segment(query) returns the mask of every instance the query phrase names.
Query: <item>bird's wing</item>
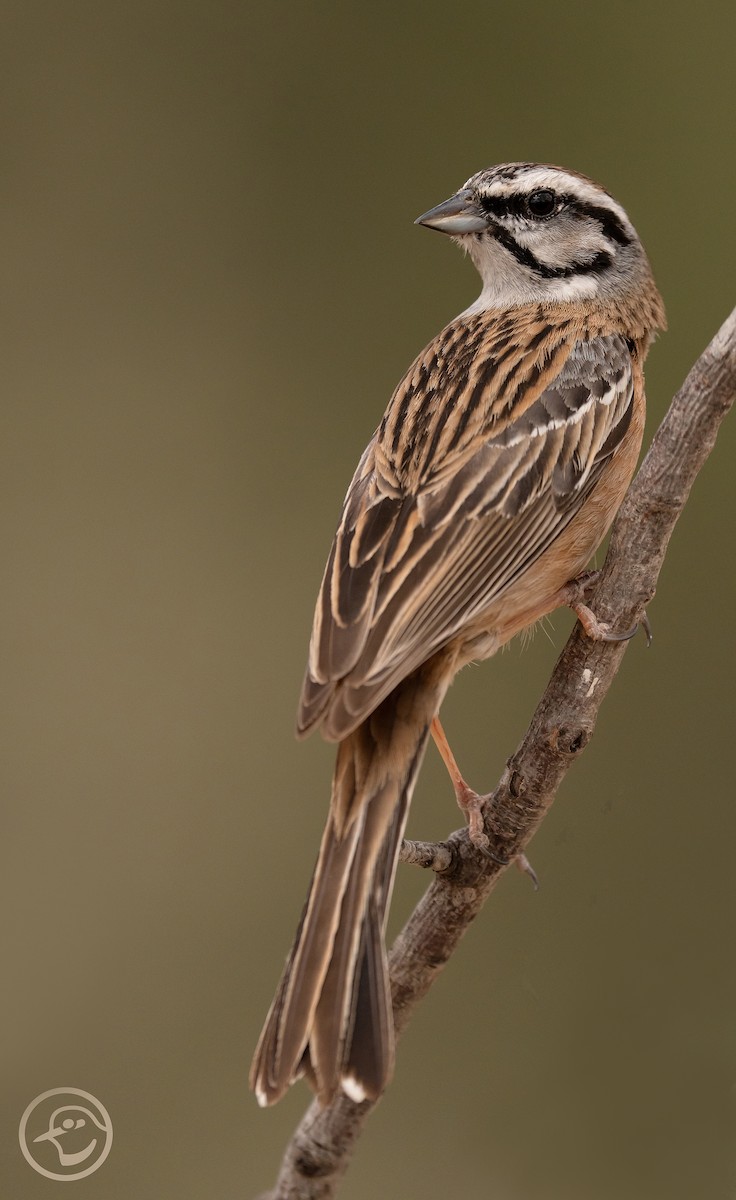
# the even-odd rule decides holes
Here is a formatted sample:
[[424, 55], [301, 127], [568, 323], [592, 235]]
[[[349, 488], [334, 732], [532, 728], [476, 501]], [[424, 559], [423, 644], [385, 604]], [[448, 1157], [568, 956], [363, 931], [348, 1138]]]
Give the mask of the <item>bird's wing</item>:
[[318, 599], [298, 722], [300, 733], [322, 721], [324, 735], [334, 740], [348, 735], [403, 678], [461, 630], [529, 569], [574, 517], [623, 438], [631, 420], [634, 383], [631, 352], [625, 339], [618, 334], [572, 339], [560, 325], [531, 349], [511, 340], [505, 360], [503, 344], [477, 346], [468, 356], [452, 324], [415, 364], [397, 390], [382, 425], [364, 455], [348, 491]]

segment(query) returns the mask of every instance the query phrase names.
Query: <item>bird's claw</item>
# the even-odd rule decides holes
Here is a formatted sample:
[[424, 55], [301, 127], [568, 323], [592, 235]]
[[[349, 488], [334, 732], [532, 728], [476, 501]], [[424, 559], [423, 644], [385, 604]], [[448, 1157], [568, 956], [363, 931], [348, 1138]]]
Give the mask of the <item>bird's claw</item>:
[[525, 854], [519, 853], [515, 860], [517, 867], [520, 871], [528, 875], [532, 882], [535, 891], [539, 891], [539, 879], [534, 869]]
[[609, 624], [599, 619], [585, 601], [589, 592], [598, 579], [601, 571], [588, 571], [573, 579], [559, 591], [559, 603], [572, 609], [588, 637], [595, 641], [610, 642], [624, 642], [633, 638], [641, 625], [646, 635], [647, 646], [652, 644], [652, 630], [646, 610], [642, 615], [641, 620], [625, 631], [620, 633], [612, 631]]

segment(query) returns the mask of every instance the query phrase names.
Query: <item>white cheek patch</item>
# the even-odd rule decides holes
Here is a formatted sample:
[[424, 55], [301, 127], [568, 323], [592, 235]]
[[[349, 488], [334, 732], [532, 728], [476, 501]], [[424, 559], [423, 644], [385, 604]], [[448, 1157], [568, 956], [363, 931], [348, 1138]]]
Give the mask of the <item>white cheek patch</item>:
[[540, 225], [532, 228], [527, 225], [515, 235], [518, 243], [530, 252], [540, 264], [553, 268], [566, 268], [572, 263], [584, 265], [590, 262], [601, 252], [611, 253], [611, 246], [601, 233], [600, 226], [590, 220], [582, 221], [571, 217], [568, 221]]

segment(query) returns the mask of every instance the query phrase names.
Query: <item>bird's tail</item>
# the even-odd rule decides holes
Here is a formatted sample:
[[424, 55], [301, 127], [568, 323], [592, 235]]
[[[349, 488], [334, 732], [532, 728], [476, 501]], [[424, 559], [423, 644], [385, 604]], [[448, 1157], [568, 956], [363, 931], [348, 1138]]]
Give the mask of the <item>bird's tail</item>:
[[303, 1072], [324, 1104], [333, 1098], [341, 1086], [353, 1099], [376, 1098], [387, 1085], [393, 1070], [394, 1038], [384, 933], [389, 900], [411, 795], [439, 698], [421, 672], [404, 681], [355, 731], [339, 744], [329, 813], [309, 893], [293, 945], [255, 1053], [249, 1080], [261, 1104], [274, 1104]]

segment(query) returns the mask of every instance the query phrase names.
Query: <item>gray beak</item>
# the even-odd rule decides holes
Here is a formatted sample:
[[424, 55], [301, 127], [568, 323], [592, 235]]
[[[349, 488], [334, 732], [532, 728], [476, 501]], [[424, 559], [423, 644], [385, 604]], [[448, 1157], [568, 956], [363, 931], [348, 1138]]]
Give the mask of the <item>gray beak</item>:
[[483, 231], [488, 228], [486, 219], [470, 189], [464, 188], [448, 199], [417, 218], [414, 223], [438, 230], [449, 235], [457, 235]]

